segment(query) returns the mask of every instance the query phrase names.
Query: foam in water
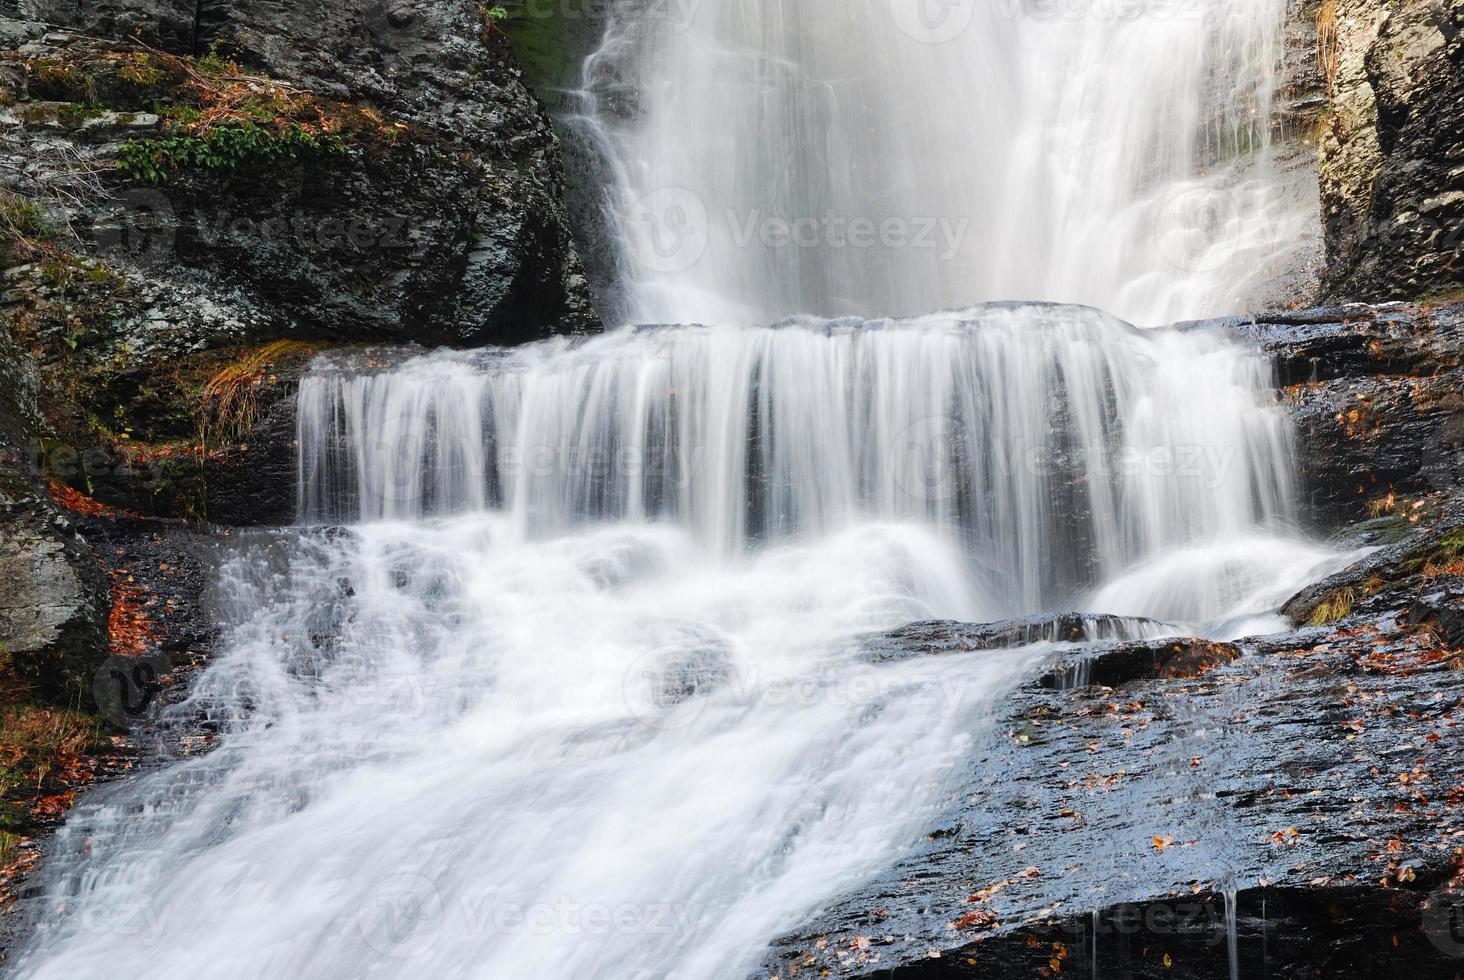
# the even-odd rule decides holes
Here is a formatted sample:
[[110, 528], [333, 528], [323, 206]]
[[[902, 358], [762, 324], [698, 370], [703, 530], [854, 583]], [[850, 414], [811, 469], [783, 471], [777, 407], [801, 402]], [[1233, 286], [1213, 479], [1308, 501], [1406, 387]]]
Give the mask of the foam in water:
[[[1042, 649], [873, 661], [858, 637], [921, 619], [991, 620], [1169, 551], [1288, 514], [1285, 429], [1253, 361], [1201, 334], [1138, 331], [1090, 310], [1017, 307], [899, 322], [799, 322], [762, 330], [672, 327], [498, 353], [428, 355], [381, 373], [320, 361], [299, 392], [302, 517], [361, 524], [265, 536], [224, 568], [221, 656], [162, 722], [192, 731], [201, 714], [220, 730], [216, 749], [94, 794], [58, 834], [39, 932], [16, 967], [26, 980], [96, 976], [543, 977], [605, 978], [740, 977], [757, 967], [769, 941], [906, 852], [954, 791], [956, 764]], [[1217, 449], [1224, 468], [1190, 471], [1171, 464], [1186, 444]]]
[[612, 177], [606, 212], [619, 237], [630, 322], [765, 323], [790, 314], [885, 316], [1008, 298], [1084, 303], [1147, 326], [1237, 311], [1274, 297], [1266, 289], [1297, 271], [1316, 239], [1317, 207], [1314, 174], [1279, 163], [1270, 138], [1287, 9], [1286, 0], [1004, 0], [940, 3], [923, 0], [845, 0], [835, 5], [763, 0], [684, 0], [663, 4], [615, 3], [604, 45], [588, 61], [574, 129], [595, 141]]
[[[904, 321], [797, 321], [773, 328], [694, 327], [618, 332], [578, 346], [550, 344], [510, 353], [436, 355], [378, 375], [323, 368], [301, 390], [301, 512], [306, 521], [400, 518], [501, 506], [534, 535], [562, 532], [587, 519], [657, 520], [688, 528], [715, 554], [733, 557], [762, 542], [815, 538], [870, 520], [924, 524], [962, 545], [994, 611], [1012, 615], [1070, 605], [1082, 590], [1182, 544], [1196, 546], [1292, 517], [1286, 419], [1268, 394], [1268, 365], [1206, 335], [1139, 331], [1090, 309], [1022, 306], [989, 308]], [[1176, 609], [1187, 622], [1203, 622], [1218, 608]]]
[[[1167, 617], [1186, 629], [1227, 636], [1272, 610], [1291, 578], [1315, 567], [1284, 530], [1293, 513], [1288, 436], [1262, 364], [1203, 334], [1138, 330], [1089, 309], [1019, 306], [905, 320], [796, 320], [774, 328], [666, 327], [506, 351], [430, 355], [385, 371], [326, 360], [302, 384], [299, 401], [300, 531], [264, 536], [223, 568], [220, 655], [161, 724], [194, 732], [200, 715], [219, 729], [215, 748], [90, 795], [55, 839], [37, 933], [16, 962], [25, 980], [95, 976], [689, 978], [748, 976], [772, 940], [909, 850], [954, 791], [953, 770], [1040, 650], [873, 660], [858, 637], [922, 619], [985, 620], [1058, 606]], [[1086, 4], [952, 4], [936, 9], [860, 0], [819, 8], [774, 0], [689, 0], [648, 8], [624, 3], [588, 73], [640, 96], [623, 124], [590, 113], [616, 179], [610, 189], [631, 316], [647, 321], [766, 322], [795, 312], [876, 317], [1013, 297], [1091, 302], [1148, 324], [1237, 306], [1278, 268], [1314, 213], [1280, 195], [1268, 142], [1283, 0], [1231, 0], [1127, 17]]]

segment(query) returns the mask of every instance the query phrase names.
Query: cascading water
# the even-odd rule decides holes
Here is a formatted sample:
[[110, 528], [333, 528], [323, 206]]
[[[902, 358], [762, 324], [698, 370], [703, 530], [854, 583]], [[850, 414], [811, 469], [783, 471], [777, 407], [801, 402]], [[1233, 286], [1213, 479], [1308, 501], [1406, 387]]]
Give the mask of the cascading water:
[[1318, 206], [1312, 173], [1282, 165], [1272, 144], [1272, 106], [1280, 72], [1286, 0], [854, 0], [830, 6], [778, 0], [625, 0], [615, 6], [605, 45], [589, 59], [577, 131], [591, 133], [614, 176], [606, 204], [610, 222], [620, 227], [628, 320], [635, 322], [766, 322], [792, 314], [886, 316], [1014, 298], [1089, 304], [1144, 326], [1238, 311], [1274, 297], [1265, 289], [1295, 273], [1316, 240]]
[[[616, 333], [580, 346], [552, 344], [510, 353], [439, 355], [378, 375], [325, 367], [302, 387], [301, 512], [306, 520], [395, 519], [501, 506], [533, 534], [563, 533], [585, 519], [661, 520], [686, 528], [718, 557], [738, 557], [755, 544], [821, 537], [868, 520], [919, 524], [962, 546], [990, 615], [1014, 615], [1072, 604], [1082, 590], [1185, 544], [1203, 549], [1293, 516], [1285, 418], [1267, 399], [1268, 366], [1208, 337], [1136, 330], [1092, 310], [1018, 305], [898, 321], [795, 321], [773, 328], [664, 328]], [[1200, 623], [1219, 612], [1192, 582], [1189, 622]]]
[[[985, 620], [1056, 607], [1157, 616], [1187, 631], [1232, 636], [1266, 623], [1287, 590], [1330, 556], [1285, 533], [1293, 511], [1288, 432], [1262, 363], [1201, 332], [1138, 330], [1089, 308], [1012, 304], [904, 320], [793, 320], [778, 325], [634, 328], [591, 340], [419, 357], [383, 370], [378, 359], [321, 359], [300, 387], [300, 528], [252, 541], [222, 568], [220, 656], [161, 725], [217, 728], [215, 747], [92, 795], [57, 837], [37, 933], [17, 964], [27, 980], [100, 976], [738, 978], [756, 968], [769, 941], [899, 857], [939, 814], [958, 764], [1000, 697], [1042, 652], [871, 659], [860, 636], [925, 618]], [[867, 0], [820, 12], [766, 0], [622, 6], [590, 68], [642, 93], [637, 118], [600, 131], [614, 168], [631, 309], [643, 320], [767, 321], [797, 313], [880, 316], [1007, 297], [1087, 300], [1150, 322], [1242, 301], [1284, 256], [1257, 223], [1296, 217], [1270, 177], [1267, 116], [1282, 8], [1279, 0], [1229, 0], [1165, 17], [1072, 16], [1044, 3], [940, 6], [933, 17]], [[1221, 220], [1187, 226], [1193, 206]]]
[[[201, 713], [220, 729], [218, 748], [100, 794], [60, 834], [42, 931], [19, 967], [21, 977], [156, 976], [738, 977], [755, 967], [767, 941], [899, 855], [940, 807], [955, 761], [1034, 652], [869, 662], [858, 636], [923, 618], [989, 619], [1058, 602], [1166, 553], [1287, 517], [1286, 432], [1255, 361], [1204, 335], [1136, 330], [1089, 309], [1011, 306], [904, 322], [794, 322], [770, 329], [664, 328], [506, 351], [422, 356], [385, 372], [322, 359], [299, 391], [300, 501], [305, 522], [359, 522], [274, 536], [245, 550], [224, 569], [226, 651], [163, 723], [194, 727]], [[1230, 609], [1216, 590], [1209, 620], [1269, 607]]]

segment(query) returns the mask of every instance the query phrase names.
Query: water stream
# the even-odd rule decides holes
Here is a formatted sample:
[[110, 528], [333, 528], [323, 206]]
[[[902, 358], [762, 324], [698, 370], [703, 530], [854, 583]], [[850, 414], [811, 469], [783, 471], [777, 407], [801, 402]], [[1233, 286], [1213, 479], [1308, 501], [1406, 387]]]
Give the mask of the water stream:
[[[515, 349], [433, 353], [384, 367], [382, 355], [320, 357], [298, 392], [299, 527], [247, 536], [219, 574], [219, 655], [162, 726], [217, 729], [215, 747], [89, 795], [54, 842], [40, 928], [16, 968], [26, 980], [125, 977], [743, 978], [771, 941], [898, 858], [942, 810], [960, 762], [1006, 692], [1048, 651], [869, 661], [860, 637], [924, 618], [984, 621], [1055, 608], [1154, 616], [1186, 632], [1229, 637], [1271, 626], [1281, 600], [1334, 556], [1297, 536], [1290, 433], [1264, 363], [1203, 331], [1140, 330], [1093, 308], [984, 299], [1084, 301], [1147, 324], [1229, 308], [1249, 298], [1287, 257], [1263, 224], [1301, 220], [1270, 171], [1269, 114], [1284, 3], [1238, 0], [1124, 16], [1039, 2], [912, 9], [864, 0], [822, 11], [780, 0], [706, 0], [645, 10], [618, 5], [585, 91], [611, 75], [640, 94], [635, 113], [595, 119], [617, 178], [605, 190], [620, 227], [626, 307], [639, 322], [703, 321], [713, 325], [639, 328]], [[879, 240], [864, 248], [821, 228], [807, 244], [769, 244], [763, 223], [869, 219]], [[925, 220], [947, 249], [878, 237]], [[1195, 202], [1218, 220], [1165, 222]]]
[[1271, 120], [1279, 81], [1286, 0], [843, 0], [836, 7], [778, 0], [627, 0], [613, 5], [605, 43], [588, 61], [574, 129], [596, 141], [612, 179], [605, 196], [606, 221], [619, 232], [626, 318], [634, 322], [765, 323], [790, 314], [888, 316], [1013, 298], [1087, 304], [1144, 326], [1241, 311], [1277, 296], [1267, 288], [1295, 273], [1317, 238], [1315, 175], [1280, 163]]

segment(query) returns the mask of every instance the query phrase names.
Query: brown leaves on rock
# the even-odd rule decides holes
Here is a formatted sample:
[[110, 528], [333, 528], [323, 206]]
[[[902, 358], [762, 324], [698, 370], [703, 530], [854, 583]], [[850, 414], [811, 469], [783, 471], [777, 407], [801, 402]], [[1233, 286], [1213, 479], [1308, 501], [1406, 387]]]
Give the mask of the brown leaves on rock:
[[964, 930], [990, 927], [998, 921], [995, 913], [988, 910], [981, 909], [961, 916], [947, 927], [952, 930]]
[[134, 518], [139, 515], [104, 504], [56, 480], [50, 480], [48, 484], [49, 494], [58, 505], [72, 512], [87, 516], [113, 519], [125, 517]]
[[148, 595], [128, 577], [119, 574], [114, 576], [112, 591], [112, 606], [108, 619], [108, 638], [112, 653], [122, 656], [142, 656], [157, 645], [159, 637], [158, 628], [149, 615], [148, 608], [157, 601]]

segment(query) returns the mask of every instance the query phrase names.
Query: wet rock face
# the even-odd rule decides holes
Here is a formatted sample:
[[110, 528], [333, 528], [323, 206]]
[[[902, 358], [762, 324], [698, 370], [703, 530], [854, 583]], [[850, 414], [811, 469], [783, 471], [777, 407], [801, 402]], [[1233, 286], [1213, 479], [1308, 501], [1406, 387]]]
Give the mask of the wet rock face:
[[1456, 123], [1464, 111], [1464, 2], [1452, 0], [1335, 0], [1320, 41], [1320, 54], [1328, 75], [1329, 111], [1323, 122], [1321, 185], [1327, 254], [1324, 296], [1362, 300], [1415, 299], [1450, 291], [1464, 284], [1460, 229], [1464, 224], [1464, 137]]
[[1262, 316], [1254, 321], [1233, 321], [1220, 325], [1274, 360], [1285, 403], [1295, 417], [1299, 466], [1311, 520], [1317, 529], [1327, 531], [1369, 518], [1395, 518], [1407, 524], [1464, 485], [1464, 305], [1433, 306], [1351, 306]]
[[[1231, 977], [1231, 932], [1240, 976], [1454, 977], [1464, 948], [1449, 932], [1450, 915], [1464, 900], [1451, 889], [1462, 821], [1456, 801], [1464, 762], [1453, 727], [1464, 702], [1464, 673], [1433, 631], [1418, 629], [1393, 611], [1228, 646], [1202, 670], [1123, 677], [1118, 690], [1098, 682], [1062, 690], [1042, 682], [1085, 651], [1032, 652], [1029, 679], [998, 706], [919, 845], [888, 870], [774, 945], [766, 976], [969, 978], [1075, 975], [1214, 978]], [[1378, 593], [1382, 606], [1407, 606], [1407, 585]], [[1199, 650], [1195, 640], [1169, 643]]]
[[89, 547], [83, 542], [71, 521], [51, 502], [29, 461], [34, 435], [36, 379], [32, 364], [4, 336], [0, 336], [0, 655], [0, 675], [10, 675], [54, 704], [87, 703], [91, 673], [106, 655], [105, 623], [110, 606], [108, 583]]

